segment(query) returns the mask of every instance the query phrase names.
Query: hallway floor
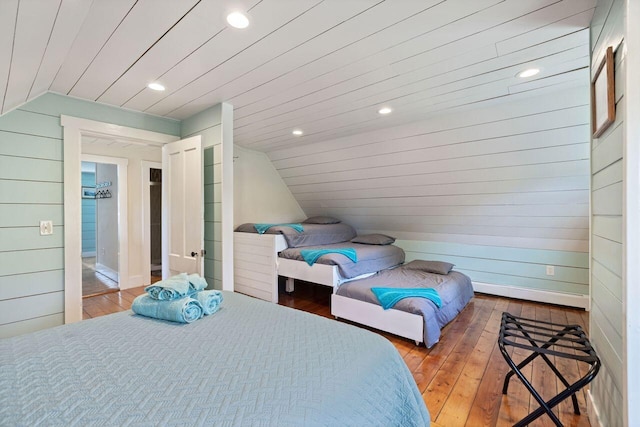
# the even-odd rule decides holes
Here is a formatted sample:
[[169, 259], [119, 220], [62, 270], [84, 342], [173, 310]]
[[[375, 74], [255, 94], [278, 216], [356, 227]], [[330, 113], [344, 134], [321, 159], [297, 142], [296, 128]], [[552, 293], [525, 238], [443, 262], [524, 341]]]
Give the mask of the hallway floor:
[[82, 291], [83, 299], [92, 296], [115, 292], [119, 292], [119, 287], [118, 283], [104, 275], [96, 271], [95, 265], [97, 261], [95, 257], [82, 258], [83, 269], [82, 267]]

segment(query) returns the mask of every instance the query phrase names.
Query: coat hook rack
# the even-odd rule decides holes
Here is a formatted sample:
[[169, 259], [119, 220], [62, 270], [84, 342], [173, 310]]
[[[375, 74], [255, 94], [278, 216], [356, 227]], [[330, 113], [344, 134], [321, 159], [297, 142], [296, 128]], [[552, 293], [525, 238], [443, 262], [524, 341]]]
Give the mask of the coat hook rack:
[[111, 192], [107, 189], [108, 190], [101, 190], [97, 192], [96, 193], [95, 198], [98, 199], [102, 199], [111, 198], [112, 196]]

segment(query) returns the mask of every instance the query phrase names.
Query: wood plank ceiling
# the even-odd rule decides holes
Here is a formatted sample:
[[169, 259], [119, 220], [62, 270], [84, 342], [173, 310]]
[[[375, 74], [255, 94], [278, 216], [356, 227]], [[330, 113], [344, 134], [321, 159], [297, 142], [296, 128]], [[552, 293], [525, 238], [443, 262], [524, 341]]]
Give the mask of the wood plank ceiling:
[[[320, 141], [404, 123], [487, 100], [526, 96], [588, 82], [589, 50], [588, 28], [596, 0], [199, 0], [1, 0], [0, 5], [0, 110], [3, 114], [48, 91], [181, 120], [222, 101], [235, 105], [235, 142], [241, 145], [264, 151]], [[226, 25], [225, 16], [233, 10], [244, 10], [252, 23], [244, 31]], [[542, 73], [528, 79], [516, 78], [517, 73], [531, 66], [540, 68]], [[160, 93], [147, 88], [147, 83], [160, 81], [167, 89]], [[394, 109], [393, 114], [381, 118], [377, 112], [383, 105]], [[302, 138], [291, 135], [293, 128], [305, 130]]]

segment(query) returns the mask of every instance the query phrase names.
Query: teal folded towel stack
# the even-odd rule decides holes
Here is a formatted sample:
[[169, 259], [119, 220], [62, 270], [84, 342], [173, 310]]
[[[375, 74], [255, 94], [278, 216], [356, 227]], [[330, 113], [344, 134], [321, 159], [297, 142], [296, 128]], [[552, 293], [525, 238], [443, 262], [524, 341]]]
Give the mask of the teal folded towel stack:
[[190, 293], [191, 287], [188, 273], [182, 273], [175, 276], [160, 281], [145, 288], [145, 290], [153, 299], [165, 301], [173, 300], [185, 297]]
[[218, 311], [223, 300], [222, 292], [215, 290], [211, 290], [207, 291], [203, 291], [197, 292], [193, 297], [198, 300], [202, 306], [205, 315], [211, 315]]
[[139, 296], [134, 300], [131, 308], [134, 313], [153, 318], [182, 323], [189, 323], [194, 322], [203, 316], [212, 314], [219, 310], [222, 302], [222, 291], [207, 291], [203, 290], [208, 286], [206, 279], [198, 274], [182, 273], [167, 279], [162, 280], [144, 288], [147, 293]]
[[135, 298], [131, 309], [137, 314], [158, 319], [166, 320], [181, 323], [191, 323], [199, 319], [203, 316], [204, 312], [203, 306], [198, 300], [188, 297], [171, 300], [159, 300], [155, 299], [148, 294], [144, 294]]
[[442, 305], [442, 301], [437, 291], [432, 288], [384, 288], [375, 287], [370, 288], [382, 306], [384, 310], [391, 308], [399, 301], [405, 298], [415, 297], [419, 297], [428, 299], [434, 303], [439, 309]]
[[189, 289], [189, 293], [193, 295], [198, 292], [203, 291], [208, 285], [205, 279], [195, 272], [194, 274], [188, 275]]

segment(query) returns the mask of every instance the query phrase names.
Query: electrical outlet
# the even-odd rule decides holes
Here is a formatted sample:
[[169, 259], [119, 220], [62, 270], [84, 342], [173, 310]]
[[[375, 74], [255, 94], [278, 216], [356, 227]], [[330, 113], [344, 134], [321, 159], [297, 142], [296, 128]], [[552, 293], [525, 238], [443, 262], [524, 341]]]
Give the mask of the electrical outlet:
[[556, 267], [547, 265], [546, 268], [546, 275], [550, 276], [554, 276], [555, 274], [555, 268]]
[[52, 235], [53, 233], [53, 225], [51, 220], [42, 220], [44, 221], [40, 221], [40, 235]]

